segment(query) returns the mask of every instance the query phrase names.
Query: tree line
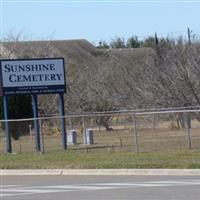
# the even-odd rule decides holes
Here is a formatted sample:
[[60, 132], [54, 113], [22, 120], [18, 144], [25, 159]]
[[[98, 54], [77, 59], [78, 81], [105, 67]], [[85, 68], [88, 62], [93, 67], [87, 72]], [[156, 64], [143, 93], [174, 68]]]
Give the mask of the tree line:
[[112, 38], [110, 43], [109, 41], [109, 43], [103, 40], [99, 41], [97, 47], [101, 49], [118, 48], [133, 48], [146, 47], [150, 47], [154, 48], [156, 43], [156, 37], [150, 36], [143, 40], [139, 40], [138, 36], [132, 36], [125, 40], [124, 37], [118, 37], [118, 36], [113, 39]]
[[[96, 112], [126, 109], [155, 108], [164, 107], [172, 107], [200, 105], [200, 42], [197, 38], [190, 43], [182, 37], [176, 38], [164, 38], [150, 37], [143, 41], [139, 41], [137, 37], [133, 36], [126, 41], [122, 38], [118, 37], [109, 44], [101, 41], [97, 49], [92, 55], [87, 53], [82, 55], [87, 55], [91, 62], [84, 62], [85, 57], [80, 59], [80, 61], [69, 64], [66, 100], [66, 114], [75, 113]], [[16, 51], [19, 58], [44, 57], [57, 57], [62, 55], [54, 47], [51, 42], [47, 43], [40, 48], [35, 48], [33, 44], [29, 49], [20, 49], [18, 43], [20, 42], [16, 39], [12, 48], [13, 55]], [[10, 97], [10, 118], [24, 118], [32, 116], [30, 97], [23, 96]], [[46, 114], [54, 114], [58, 112], [57, 107], [57, 100], [55, 95], [41, 95], [39, 98], [40, 112]], [[109, 117], [103, 117], [96, 122], [104, 126], [109, 129]], [[16, 139], [19, 135], [16, 131], [16, 126], [13, 125], [14, 129], [13, 134]], [[200, 121], [200, 116], [198, 113], [194, 117]], [[119, 47], [122, 51], [116, 51]], [[181, 120], [183, 116], [178, 116]], [[2, 105], [1, 107], [1, 115], [2, 113]]]
[[[96, 67], [94, 71], [91, 70], [83, 72], [75, 85], [71, 84], [71, 95], [75, 90], [74, 98], [70, 99], [74, 100], [69, 109], [75, 107], [84, 112], [105, 111], [124, 109], [130, 109], [172, 107], [200, 106], [200, 83], [199, 79], [200, 71], [200, 42], [197, 38], [191, 43], [181, 37], [177, 38], [159, 38], [154, 37], [150, 46], [152, 48], [138, 48], [138, 54], [133, 55], [128, 47], [118, 39], [114, 42], [121, 45], [111, 46], [110, 52], [108, 60]], [[106, 128], [108, 126], [109, 119], [102, 117], [101, 122]], [[184, 118], [181, 114], [176, 116], [184, 127]], [[194, 117], [200, 121], [200, 116], [198, 112]], [[116, 47], [120, 47], [121, 51], [113, 51]]]

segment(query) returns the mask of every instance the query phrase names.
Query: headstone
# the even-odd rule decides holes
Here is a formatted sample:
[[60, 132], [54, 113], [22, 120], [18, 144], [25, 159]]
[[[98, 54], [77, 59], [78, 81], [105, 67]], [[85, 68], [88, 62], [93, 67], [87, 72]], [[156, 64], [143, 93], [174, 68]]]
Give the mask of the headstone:
[[67, 133], [67, 142], [69, 145], [73, 145], [77, 144], [77, 134], [76, 130], [68, 130]]
[[89, 145], [94, 144], [93, 137], [93, 130], [91, 129], [86, 129], [84, 137], [84, 144]]

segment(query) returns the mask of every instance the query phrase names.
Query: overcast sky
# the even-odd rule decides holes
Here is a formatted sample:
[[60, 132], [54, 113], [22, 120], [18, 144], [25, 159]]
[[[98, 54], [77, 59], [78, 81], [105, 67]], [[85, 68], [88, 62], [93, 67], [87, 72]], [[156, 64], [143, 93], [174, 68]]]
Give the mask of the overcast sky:
[[41, 0], [1, 0], [1, 11], [0, 15], [1, 19], [1, 37], [6, 37], [7, 34], [11, 32], [16, 33], [22, 32], [27, 39], [37, 40], [46, 39], [57, 39], [61, 40], [70, 39], [86, 39], [92, 42], [96, 42], [100, 40], [104, 40], [108, 41], [117, 36], [121, 36], [127, 38], [133, 35], [137, 35], [141, 39], [157, 32], [159, 36], [164, 36], [168, 35], [173, 36], [182, 35], [186, 35], [187, 27], [190, 27], [195, 33], [199, 34], [200, 32], [199, 22], [200, 18], [200, 1], [147, 1], [130, 1], [111, 0], [85, 1], [51, 0], [47, 1]]

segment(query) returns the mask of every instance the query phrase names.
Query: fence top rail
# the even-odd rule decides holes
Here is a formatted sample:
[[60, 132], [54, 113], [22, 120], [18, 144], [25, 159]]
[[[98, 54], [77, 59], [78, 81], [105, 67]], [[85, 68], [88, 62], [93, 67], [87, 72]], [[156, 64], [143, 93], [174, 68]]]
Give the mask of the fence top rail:
[[[104, 111], [98, 112], [93, 112], [87, 113], [89, 112], [79, 113], [72, 113], [71, 115], [87, 115], [104, 114], [113, 114], [118, 113], [116, 114], [123, 113], [135, 113], [148, 112], [165, 111], [169, 111], [174, 110], [172, 111], [187, 110], [200, 109], [200, 106], [186, 106], [184, 107], [175, 107], [159, 108], [142, 109], [137, 109], [121, 110]], [[59, 114], [48, 114], [50, 115], [45, 115], [45, 117], [50, 116], [55, 116]]]
[[195, 107], [189, 107], [189, 110], [188, 107], [182, 107], [182, 109], [179, 108], [178, 110], [174, 109], [168, 109], [168, 110], [164, 108], [159, 110], [152, 109], [152, 110], [150, 109], [146, 111], [144, 110], [127, 110], [115, 111], [92, 113], [79, 114], [65, 115], [66, 116], [59, 115], [47, 116], [35, 118], [14, 119], [2, 120], [0, 120], [0, 122], [17, 122], [24, 121], [43, 120], [55, 119], [66, 118], [74, 118], [79, 117], [77, 118], [84, 117], [96, 117], [111, 116], [128, 115], [132, 116], [143, 115], [147, 115], [166, 114], [170, 114], [175, 113], [173, 114], [184, 113], [195, 113], [200, 112], [200, 107], [199, 105], [198, 109], [193, 109], [198, 107], [197, 106]]

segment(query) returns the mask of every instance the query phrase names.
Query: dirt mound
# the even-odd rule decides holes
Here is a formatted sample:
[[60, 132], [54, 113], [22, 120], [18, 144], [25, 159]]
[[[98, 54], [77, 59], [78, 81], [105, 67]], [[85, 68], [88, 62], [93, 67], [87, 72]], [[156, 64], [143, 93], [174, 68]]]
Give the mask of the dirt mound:
[[134, 48], [112, 49], [99, 49], [94, 46], [86, 40], [82, 39], [78, 40], [63, 40], [41, 41], [27, 41], [19, 42], [21, 41], [13, 42], [8, 42], [2, 43], [3, 48], [1, 48], [3, 53], [0, 52], [0, 58], [21, 58], [25, 59], [30, 58], [36, 58], [59, 57], [64, 57], [67, 69], [68, 76], [72, 76], [78, 70], [82, 68], [96, 69], [104, 65], [109, 65], [114, 61], [123, 66], [129, 65], [133, 65], [138, 64], [140, 60], [146, 60], [147, 62], [153, 52], [152, 48]]

